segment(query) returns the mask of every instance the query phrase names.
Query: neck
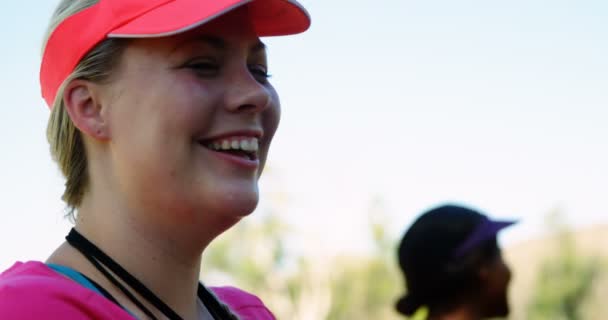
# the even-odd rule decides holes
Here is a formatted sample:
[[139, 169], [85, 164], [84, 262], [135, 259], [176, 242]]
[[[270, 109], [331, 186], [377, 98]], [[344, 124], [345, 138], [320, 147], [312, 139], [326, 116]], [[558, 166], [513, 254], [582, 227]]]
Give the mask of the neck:
[[197, 292], [200, 268], [200, 255], [187, 257], [179, 254], [178, 250], [171, 250], [172, 244], [161, 243], [156, 239], [140, 232], [136, 229], [130, 228], [126, 225], [113, 229], [112, 232], [103, 232], [108, 228], [100, 228], [96, 225], [92, 226], [86, 223], [77, 223], [76, 228], [80, 233], [97, 246], [147, 287], [168, 305], [184, 318], [188, 319], [197, 309]]
[[[159, 227], [154, 227], [136, 218], [150, 214], [155, 215], [164, 214], [157, 212], [133, 213], [116, 206], [118, 202], [115, 197], [113, 201], [95, 201], [86, 198], [79, 210], [76, 227], [79, 232], [108, 255], [147, 287], [184, 319], [197, 319], [198, 309], [197, 294], [202, 252], [206, 246], [217, 234], [204, 234], [206, 230], [200, 230], [197, 234], [189, 236], [187, 228], [181, 232]], [[86, 272], [96, 280], [100, 280], [105, 289], [114, 287], [81, 256], [75, 266], [77, 270]], [[141, 296], [137, 295], [144, 304], [149, 305]], [[117, 290], [109, 290], [114, 295]], [[76, 251], [72, 253], [80, 256]]]
[[[135, 193], [125, 192], [110, 170], [102, 165], [108, 161], [90, 162], [90, 184], [78, 209], [76, 228], [81, 234], [98, 247], [142, 283], [184, 319], [197, 319], [199, 310], [197, 293], [202, 254], [207, 245], [218, 235], [238, 221], [229, 219], [221, 215], [201, 214], [202, 208], [191, 208], [181, 201], [161, 197], [146, 197], [145, 192]], [[60, 264], [73, 268], [88, 276], [107, 290], [124, 306], [139, 318], [147, 318], [125, 295], [101, 274], [80, 252], [65, 243], [49, 258], [48, 262]], [[139, 300], [161, 319], [165, 317], [140, 296], [136, 294]], [[90, 158], [99, 158], [105, 155], [96, 154]]]
[[482, 318], [481, 313], [479, 308], [476, 304], [466, 303], [468, 304], [463, 304], [448, 311], [439, 311], [439, 312], [431, 310], [428, 320], [481, 320]]

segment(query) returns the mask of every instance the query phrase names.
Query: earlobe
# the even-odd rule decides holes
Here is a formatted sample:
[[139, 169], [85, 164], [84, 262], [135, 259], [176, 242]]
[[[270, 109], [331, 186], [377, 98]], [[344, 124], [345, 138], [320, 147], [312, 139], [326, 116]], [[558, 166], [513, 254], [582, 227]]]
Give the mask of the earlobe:
[[96, 85], [88, 81], [78, 79], [70, 82], [64, 90], [63, 99], [66, 109], [74, 125], [83, 133], [99, 140], [106, 140], [110, 137], [106, 119], [103, 116], [102, 107], [96, 94]]

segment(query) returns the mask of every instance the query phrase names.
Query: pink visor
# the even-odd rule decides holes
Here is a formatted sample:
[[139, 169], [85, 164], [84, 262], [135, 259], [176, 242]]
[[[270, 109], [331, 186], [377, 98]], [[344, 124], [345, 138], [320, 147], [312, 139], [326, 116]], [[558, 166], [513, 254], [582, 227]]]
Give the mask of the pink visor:
[[258, 36], [274, 36], [294, 34], [306, 31], [310, 25], [310, 17], [304, 8], [294, 0], [100, 0], [98, 3], [69, 17], [56, 27], [47, 42], [42, 60], [40, 75], [42, 95], [48, 106], [52, 107], [58, 90], [83, 57], [100, 42], [107, 38], [136, 38], [169, 36], [193, 29], [240, 6], [247, 5], [251, 19]]

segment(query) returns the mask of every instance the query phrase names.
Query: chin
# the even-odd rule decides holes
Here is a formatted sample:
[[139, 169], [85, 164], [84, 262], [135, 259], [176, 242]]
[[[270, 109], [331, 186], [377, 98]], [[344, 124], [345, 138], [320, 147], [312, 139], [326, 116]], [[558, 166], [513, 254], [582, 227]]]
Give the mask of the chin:
[[256, 209], [258, 202], [257, 197], [255, 200], [253, 199], [250, 200], [242, 199], [236, 202], [234, 202], [229, 205], [224, 204], [219, 206], [216, 211], [223, 216], [241, 218], [249, 215]]
[[492, 311], [488, 316], [490, 317], [494, 317], [503, 318], [508, 316], [510, 312], [508, 302], [503, 302], [499, 305], [496, 305]]
[[230, 218], [240, 218], [250, 215], [256, 208], [259, 201], [259, 193], [256, 184], [255, 188], [241, 188], [215, 189], [211, 197], [206, 197], [207, 199], [211, 198], [208, 203], [202, 205], [207, 208], [205, 211], [210, 212], [214, 212], [219, 216]]

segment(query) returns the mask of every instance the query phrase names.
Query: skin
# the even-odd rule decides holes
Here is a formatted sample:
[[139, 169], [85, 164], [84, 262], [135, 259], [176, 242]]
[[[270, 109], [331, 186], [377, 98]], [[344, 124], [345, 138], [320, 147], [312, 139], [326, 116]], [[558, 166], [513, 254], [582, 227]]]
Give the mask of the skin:
[[447, 311], [439, 312], [435, 310], [430, 310], [430, 314], [428, 320], [478, 320], [499, 317], [506, 317], [509, 312], [507, 293], [509, 284], [511, 279], [511, 272], [500, 254], [480, 267], [478, 274], [481, 286], [479, 293], [476, 295], [463, 300], [458, 306]]
[[487, 317], [505, 317], [509, 314], [508, 295], [508, 287], [512, 277], [511, 271], [503, 259], [502, 255], [498, 255], [495, 259], [488, 264], [485, 274], [482, 274], [484, 286], [481, 297], [484, 307], [484, 315]]
[[[248, 20], [246, 9], [241, 7], [191, 31], [171, 37], [131, 40], [108, 84], [96, 84], [81, 80], [73, 80], [65, 90], [64, 99], [70, 117], [83, 134], [89, 167], [90, 184], [78, 209], [77, 229], [141, 281], [185, 319], [197, 319], [200, 311], [196, 295], [202, 252], [215, 237], [253, 211], [258, 201], [258, 179], [264, 166], [270, 143], [279, 123], [280, 106], [277, 94], [266, 78], [267, 66], [265, 51]], [[200, 144], [201, 140], [240, 130], [258, 130], [263, 133], [258, 154], [259, 162], [254, 168], [236, 164], [223, 158]], [[47, 262], [65, 265], [80, 271], [104, 287], [123, 305], [143, 320], [147, 318], [134, 306], [72, 247], [64, 243], [53, 254]], [[158, 318], [165, 318], [152, 307]]]

